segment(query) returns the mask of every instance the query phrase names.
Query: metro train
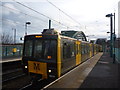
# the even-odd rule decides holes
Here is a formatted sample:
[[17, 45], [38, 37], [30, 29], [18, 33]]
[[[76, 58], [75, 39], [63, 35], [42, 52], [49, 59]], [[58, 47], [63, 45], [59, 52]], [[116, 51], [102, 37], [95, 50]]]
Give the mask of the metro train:
[[100, 52], [102, 47], [100, 45], [91, 43], [85, 41], [81, 41], [76, 39], [64, 36], [61, 35], [53, 29], [45, 29], [42, 34], [33, 35], [29, 35], [25, 36], [24, 43], [23, 54], [22, 59], [22, 63], [23, 71], [27, 74], [33, 77], [40, 77], [41, 79], [58, 78], [62, 75], [64, 74], [73, 68], [77, 66], [99, 52]]

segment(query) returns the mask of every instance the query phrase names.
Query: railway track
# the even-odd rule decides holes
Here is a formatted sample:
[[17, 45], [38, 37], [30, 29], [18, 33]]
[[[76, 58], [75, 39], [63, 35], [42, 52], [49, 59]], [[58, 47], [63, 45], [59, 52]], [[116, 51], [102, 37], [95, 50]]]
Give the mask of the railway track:
[[18, 75], [12, 76], [3, 80], [2, 78], [2, 83], [4, 83], [12, 80], [20, 77], [25, 76], [25, 74], [20, 74]]
[[[15, 89], [20, 88], [24, 86], [22, 84], [22, 81], [25, 80], [27, 81], [24, 83], [24, 85], [31, 80], [29, 79], [31, 78], [27, 78], [29, 77], [25, 75], [22, 70], [21, 66], [21, 62], [19, 61], [13, 61], [15, 62], [10, 62], [2, 63], [2, 74], [0, 74], [0, 75], [2, 78], [2, 83], [1, 81], [2, 85], [2, 89], [4, 90], [5, 89], [13, 88], [17, 88]], [[16, 82], [20, 84], [21, 86], [19, 87], [19, 85], [16, 85]], [[18, 82], [21, 81], [20, 83]]]
[[55, 80], [51, 79], [45, 80], [39, 79], [36, 83], [32, 84], [34, 83], [30, 83], [19, 89], [20, 90], [24, 90], [33, 89], [31, 90], [35, 89], [39, 89], [40, 90], [41, 89], [53, 81]]
[[0, 75], [2, 78], [2, 83], [6, 82], [19, 77], [25, 75], [25, 73], [24, 75], [21, 67], [21, 62], [19, 61], [13, 61], [15, 62], [10, 62], [2, 63], [2, 74], [0, 74]]
[[8, 62], [2, 63], [2, 72], [4, 73], [8, 71], [10, 71], [16, 69], [21, 68], [21, 61], [11, 61], [13, 62]]
[[34, 87], [34, 88], [38, 88], [36, 87], [38, 84], [38, 83], [42, 82], [42, 79], [38, 79], [40, 80], [37, 80], [37, 82], [33, 84], [33, 82], [29, 83], [31, 84], [26, 85], [23, 87], [18, 90], [25, 90], [30, 89]]

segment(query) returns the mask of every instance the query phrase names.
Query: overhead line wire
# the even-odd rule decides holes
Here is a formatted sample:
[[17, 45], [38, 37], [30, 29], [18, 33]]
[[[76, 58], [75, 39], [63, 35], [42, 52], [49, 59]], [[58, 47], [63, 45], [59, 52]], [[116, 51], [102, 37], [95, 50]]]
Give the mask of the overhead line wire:
[[45, 17], [47, 17], [47, 18], [52, 20], [64, 26], [69, 27], [65, 25], [64, 24], [53, 19], [41, 13], [36, 10], [34, 10], [34, 9], [27, 6], [15, 0], [12, 0], [15, 2], [31, 10]]
[[3, 5], [0, 6], [2, 6], [9, 9], [19, 12], [25, 15], [27, 15], [31, 17], [39, 19], [44, 22], [47, 22], [39, 18], [28, 14], [14, 9]]
[[55, 7], [56, 8], [67, 16], [75, 22], [79, 24], [80, 26], [81, 24], [72, 17], [62, 10], [55, 5], [51, 2], [49, 0], [45, 0], [49, 2], [47, 3], [49, 3]]

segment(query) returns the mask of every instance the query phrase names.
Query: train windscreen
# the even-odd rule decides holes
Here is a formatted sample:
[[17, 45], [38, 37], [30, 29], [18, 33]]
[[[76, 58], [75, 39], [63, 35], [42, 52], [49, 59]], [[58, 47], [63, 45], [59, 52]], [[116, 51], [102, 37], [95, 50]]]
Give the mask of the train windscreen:
[[24, 56], [27, 57], [31, 57], [31, 56], [35, 58], [44, 59], [56, 59], [56, 55], [57, 43], [56, 42], [58, 41], [54, 40], [45, 40], [38, 39], [34, 40], [29, 40], [25, 42]]
[[32, 55], [32, 52], [33, 44], [32, 40], [27, 40], [25, 43], [25, 47], [24, 56], [29, 57], [33, 56]]

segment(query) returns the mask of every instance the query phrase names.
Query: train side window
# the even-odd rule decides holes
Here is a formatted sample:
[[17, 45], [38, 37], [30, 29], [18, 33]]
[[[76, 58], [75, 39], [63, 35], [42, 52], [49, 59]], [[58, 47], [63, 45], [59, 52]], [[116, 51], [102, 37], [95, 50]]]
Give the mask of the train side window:
[[75, 56], [76, 54], [76, 43], [74, 41], [74, 47], [73, 48]]
[[74, 45], [74, 41], [72, 44], [71, 42], [71, 57], [74, 57], [75, 55]]
[[85, 45], [83, 45], [83, 54], [85, 54]]
[[84, 49], [85, 47], [85, 53], [86, 55], [87, 51], [86, 43]]
[[71, 58], [71, 54], [72, 56], [71, 51], [71, 49], [70, 42], [67, 47], [67, 52], [66, 50], [67, 54], [67, 58]]
[[88, 44], [88, 54], [90, 51], [90, 46]]
[[63, 57], [65, 60], [67, 52], [66, 51], [67, 47], [66, 49], [67, 45], [66, 43], [63, 43]]
[[82, 54], [84, 54], [84, 44], [82, 44]]
[[86, 53], [88, 53], [88, 45], [86, 43]]
[[85, 45], [85, 55], [87, 52], [87, 45]]
[[87, 54], [89, 52], [89, 48], [87, 43]]
[[75, 47], [73, 47], [71, 42], [64, 42], [63, 45], [63, 58], [65, 59], [73, 57], [75, 54], [74, 55], [74, 50], [71, 50]]

